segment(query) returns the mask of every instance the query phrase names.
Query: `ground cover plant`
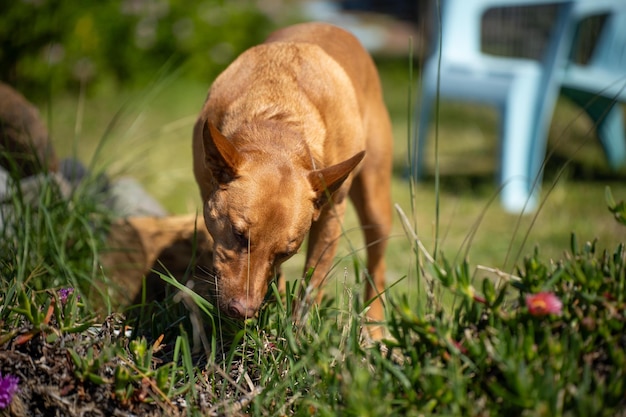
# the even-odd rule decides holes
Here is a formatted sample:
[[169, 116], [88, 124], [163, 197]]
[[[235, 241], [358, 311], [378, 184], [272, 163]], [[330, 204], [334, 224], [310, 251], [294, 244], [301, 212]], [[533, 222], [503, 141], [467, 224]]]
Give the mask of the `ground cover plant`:
[[[206, 301], [166, 275], [162, 276], [196, 303], [204, 321], [216, 323], [202, 335], [209, 341], [199, 354], [192, 352], [193, 329], [186, 321], [180, 322], [181, 309], [172, 299], [166, 300], [150, 325], [115, 314], [96, 316], [90, 306], [102, 293], [93, 294], [77, 277], [97, 278], [98, 234], [93, 232], [106, 223], [106, 212], [94, 216], [93, 205], [64, 221], [58, 214], [90, 200], [87, 193], [70, 202], [56, 192], [53, 182], [43, 182], [41, 192], [45, 205], [15, 199], [3, 216], [2, 287], [0, 302], [0, 384], [3, 413], [11, 415], [510, 415], [621, 415], [626, 405], [624, 390], [626, 363], [624, 328], [626, 317], [626, 248], [621, 244], [612, 251], [598, 251], [595, 242], [579, 242], [574, 234], [562, 261], [543, 260], [539, 249], [525, 259], [515, 274], [498, 273], [496, 278], [476, 276], [469, 262], [449, 263], [442, 254], [436, 261], [410, 232], [422, 281], [417, 302], [406, 297], [388, 297], [388, 338], [378, 345], [361, 337], [365, 305], [347, 281], [336, 303], [311, 308], [298, 326], [291, 319], [290, 298], [267, 305], [258, 318], [239, 325], [220, 321], [219, 313]], [[618, 227], [625, 228], [626, 206], [607, 191], [607, 216], [614, 216]], [[167, 326], [178, 321], [177, 331], [163, 339]], [[360, 275], [358, 260], [346, 275]], [[58, 227], [62, 232], [45, 233], [45, 229]]]

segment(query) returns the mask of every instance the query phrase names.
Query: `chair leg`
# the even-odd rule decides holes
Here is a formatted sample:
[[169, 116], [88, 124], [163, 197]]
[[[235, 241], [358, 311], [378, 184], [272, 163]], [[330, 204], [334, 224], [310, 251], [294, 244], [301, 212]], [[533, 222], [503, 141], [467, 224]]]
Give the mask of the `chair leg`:
[[612, 106], [604, 118], [598, 122], [597, 133], [601, 142], [610, 166], [614, 169], [618, 169], [626, 165], [626, 142], [622, 110], [621, 106], [618, 104]]
[[502, 113], [501, 173], [500, 177], [501, 191], [501, 202], [504, 209], [510, 213], [530, 212], [536, 209], [537, 205], [542, 171], [531, 172], [531, 167], [538, 165], [531, 160], [539, 154], [536, 150], [538, 145], [545, 148], [545, 144], [534, 143], [539, 140], [546, 140], [540, 135], [535, 135], [535, 126], [537, 122], [534, 110], [537, 101], [538, 77], [526, 77], [515, 81], [510, 91]]
[[588, 114], [594, 124], [597, 135], [603, 147], [604, 152], [611, 168], [616, 169], [626, 165], [626, 140], [622, 109], [620, 104], [613, 99], [573, 89], [565, 88], [562, 92]]

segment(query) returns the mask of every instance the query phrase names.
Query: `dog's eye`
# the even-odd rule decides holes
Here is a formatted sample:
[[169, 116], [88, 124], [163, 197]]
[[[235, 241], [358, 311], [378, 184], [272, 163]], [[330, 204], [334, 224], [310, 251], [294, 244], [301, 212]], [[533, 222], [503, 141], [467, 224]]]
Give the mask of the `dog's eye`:
[[294, 252], [282, 252], [275, 255], [275, 261], [279, 261], [280, 262], [284, 261], [288, 259], [294, 255]]
[[248, 247], [249, 241], [249, 240], [245, 233], [242, 232], [237, 230], [233, 230], [233, 234], [238, 244], [242, 247]]

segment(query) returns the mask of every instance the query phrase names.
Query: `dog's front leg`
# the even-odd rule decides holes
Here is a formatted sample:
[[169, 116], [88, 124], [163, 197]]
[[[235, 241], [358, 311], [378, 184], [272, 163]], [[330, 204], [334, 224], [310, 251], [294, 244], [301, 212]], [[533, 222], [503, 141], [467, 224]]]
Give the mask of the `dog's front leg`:
[[307, 252], [307, 259], [305, 265], [305, 273], [313, 267], [314, 271], [309, 282], [309, 288], [306, 289], [307, 296], [305, 302], [312, 302], [311, 295], [314, 295], [317, 302], [321, 301], [323, 294], [322, 287], [327, 277], [334, 258], [341, 233], [341, 223], [343, 219], [346, 208], [346, 201], [344, 198], [341, 202], [328, 204], [323, 208], [317, 221], [313, 222], [309, 234], [309, 240]]

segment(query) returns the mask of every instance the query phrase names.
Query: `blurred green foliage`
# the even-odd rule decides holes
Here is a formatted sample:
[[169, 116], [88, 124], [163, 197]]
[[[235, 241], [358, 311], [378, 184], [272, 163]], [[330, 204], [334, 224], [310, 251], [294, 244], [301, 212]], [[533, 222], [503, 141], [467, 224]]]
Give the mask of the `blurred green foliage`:
[[87, 0], [76, 2], [57, 0], [13, 0], [0, 3], [0, 80], [9, 83], [29, 96], [41, 96], [68, 88], [77, 88], [82, 83], [92, 86], [103, 80], [113, 80], [122, 85], [145, 82], [163, 70], [168, 71], [187, 63], [186, 70], [193, 76], [211, 79], [241, 51], [262, 39], [270, 31], [271, 21], [252, 0], [231, 0], [227, 2], [219, 0], [115, 0], [109, 1]]

